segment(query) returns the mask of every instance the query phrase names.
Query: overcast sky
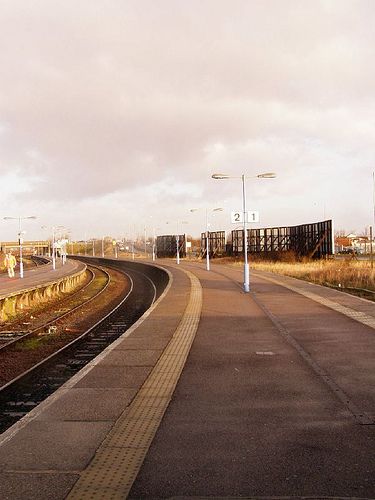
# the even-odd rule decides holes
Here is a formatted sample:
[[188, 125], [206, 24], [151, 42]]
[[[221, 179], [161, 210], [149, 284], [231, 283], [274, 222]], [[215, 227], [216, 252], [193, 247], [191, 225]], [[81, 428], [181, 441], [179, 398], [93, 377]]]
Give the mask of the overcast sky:
[[[212, 219], [211, 229], [232, 229], [229, 211], [241, 209], [241, 180], [212, 180], [212, 173], [247, 174], [248, 210], [260, 210], [260, 227], [298, 224], [334, 218], [336, 228], [361, 232], [373, 222], [373, 172], [375, 168], [375, 2], [371, 0], [119, 0], [0, 0], [0, 240], [14, 239], [18, 223], [1, 219], [5, 216], [38, 216], [37, 220], [22, 223], [28, 239], [44, 237], [42, 226], [65, 225], [74, 239], [112, 235], [118, 237], [156, 227], [157, 234], [175, 233], [177, 221], [186, 221], [183, 231], [198, 235], [205, 226], [205, 210], [223, 206], [225, 210]], [[258, 172], [277, 172], [277, 179], [255, 179]], [[190, 214], [191, 207], [201, 209]]]

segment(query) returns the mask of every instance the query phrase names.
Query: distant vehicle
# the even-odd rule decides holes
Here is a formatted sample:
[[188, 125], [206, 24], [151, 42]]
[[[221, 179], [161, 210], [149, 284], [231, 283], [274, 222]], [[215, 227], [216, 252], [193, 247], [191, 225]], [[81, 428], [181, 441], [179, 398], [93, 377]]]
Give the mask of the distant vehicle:
[[338, 253], [345, 254], [351, 254], [358, 255], [364, 252], [360, 249], [353, 247], [345, 247]]

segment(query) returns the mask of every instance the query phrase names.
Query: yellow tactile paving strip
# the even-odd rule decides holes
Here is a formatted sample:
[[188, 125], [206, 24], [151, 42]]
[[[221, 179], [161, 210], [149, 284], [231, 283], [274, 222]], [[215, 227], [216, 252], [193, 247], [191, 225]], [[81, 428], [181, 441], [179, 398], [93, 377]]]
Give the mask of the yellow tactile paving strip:
[[329, 299], [322, 297], [312, 292], [307, 291], [289, 284], [285, 282], [266, 276], [262, 275], [258, 275], [260, 278], [275, 283], [304, 296], [314, 301], [332, 309], [350, 318], [374, 329], [375, 329], [375, 318], [364, 313], [350, 308], [342, 305]]
[[182, 319], [171, 340], [155, 367], [131, 404], [118, 420], [97, 452], [91, 463], [83, 472], [67, 498], [71, 500], [102, 499], [122, 499], [126, 498], [141, 466], [171, 398], [185, 363], [197, 330], [202, 308], [202, 290], [198, 279], [186, 270], [191, 282], [190, 299]]

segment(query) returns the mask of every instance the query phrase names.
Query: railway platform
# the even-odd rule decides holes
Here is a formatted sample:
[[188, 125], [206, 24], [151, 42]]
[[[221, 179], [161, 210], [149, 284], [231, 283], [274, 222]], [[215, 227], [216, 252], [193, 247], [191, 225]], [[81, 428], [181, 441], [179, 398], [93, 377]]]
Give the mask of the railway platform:
[[52, 263], [45, 264], [31, 269], [27, 269], [22, 279], [17, 272], [15, 276], [11, 278], [6, 274], [2, 273], [0, 276], [0, 324], [5, 325], [11, 320], [17, 317], [20, 311], [24, 311], [24, 308], [30, 308], [41, 303], [49, 300], [73, 289], [84, 279], [84, 274], [86, 266], [80, 262], [68, 260], [63, 266], [59, 258], [54, 269]]
[[54, 270], [51, 263], [46, 264], [31, 268], [25, 269], [23, 278], [20, 278], [19, 273], [19, 267], [17, 266], [14, 278], [9, 278], [6, 273], [0, 273], [0, 297], [2, 297], [17, 293], [45, 284], [55, 281], [73, 274], [83, 268], [82, 264], [77, 261], [68, 259], [63, 266], [59, 258], [56, 262], [56, 269]]
[[182, 261], [179, 267], [168, 261], [158, 261], [173, 277], [164, 293], [144, 317], [55, 393], [0, 436], [0, 497], [6, 499], [27, 499], [221, 498], [322, 498], [375, 499], [375, 467], [374, 456], [375, 432], [375, 306], [372, 302], [291, 278], [258, 272], [251, 273], [251, 293], [243, 294], [241, 286], [243, 270], [215, 265], [207, 272], [202, 265]]

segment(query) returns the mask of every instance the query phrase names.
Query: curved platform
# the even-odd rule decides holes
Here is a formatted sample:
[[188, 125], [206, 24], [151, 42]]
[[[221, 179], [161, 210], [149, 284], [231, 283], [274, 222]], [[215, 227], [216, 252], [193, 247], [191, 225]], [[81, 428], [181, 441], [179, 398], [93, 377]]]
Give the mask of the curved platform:
[[81, 263], [68, 260], [63, 266], [59, 260], [54, 270], [51, 262], [36, 268], [28, 270], [22, 279], [17, 275], [11, 279], [6, 275], [1, 275], [0, 280], [0, 324], [5, 325], [11, 320], [15, 318], [25, 307], [30, 309], [66, 292], [72, 290], [84, 279], [85, 265]]
[[169, 270], [173, 279], [151, 311], [88, 366], [0, 438], [1, 498], [22, 499], [205, 498], [375, 498], [373, 451], [375, 442], [375, 303], [290, 278], [257, 272], [251, 274], [252, 293], [244, 294], [241, 289], [242, 270], [214, 265], [209, 273], [201, 265], [185, 262], [176, 267], [168, 261], [161, 264]]
[[10, 278], [5, 274], [0, 274], [0, 299], [12, 295], [36, 288], [36, 287], [54, 282], [71, 275], [84, 269], [84, 265], [76, 261], [68, 259], [64, 265], [62, 265], [60, 259], [56, 261], [56, 269], [54, 270], [51, 263], [43, 265], [30, 269], [25, 269], [23, 278], [20, 278], [17, 270], [14, 278]]

